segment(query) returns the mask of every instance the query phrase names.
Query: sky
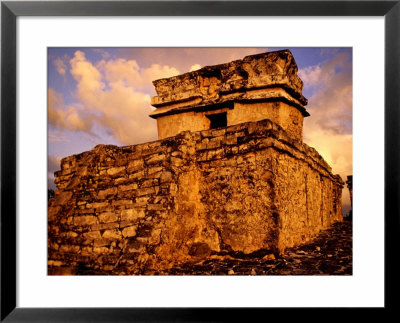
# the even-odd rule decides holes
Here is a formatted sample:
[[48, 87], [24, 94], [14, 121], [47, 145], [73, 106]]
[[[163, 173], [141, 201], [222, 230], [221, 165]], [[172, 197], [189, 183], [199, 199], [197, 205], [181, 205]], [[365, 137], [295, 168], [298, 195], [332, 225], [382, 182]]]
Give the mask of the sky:
[[[226, 63], [249, 55], [287, 48], [82, 48], [48, 48], [48, 186], [55, 190], [54, 171], [59, 170], [61, 158], [90, 150], [98, 144], [131, 145], [157, 140], [157, 132], [156, 121], [148, 116], [154, 109], [150, 104], [150, 98], [156, 95], [152, 82], [154, 80], [193, 71], [205, 66]], [[352, 172], [352, 48], [293, 48], [289, 47], [299, 68], [298, 74], [304, 83], [303, 94], [309, 101], [306, 107], [311, 116], [304, 119], [303, 137], [305, 143], [317, 150], [332, 168], [333, 174], [339, 174], [344, 181]], [[348, 189], [344, 188], [342, 201], [344, 214], [348, 212], [350, 203]]]

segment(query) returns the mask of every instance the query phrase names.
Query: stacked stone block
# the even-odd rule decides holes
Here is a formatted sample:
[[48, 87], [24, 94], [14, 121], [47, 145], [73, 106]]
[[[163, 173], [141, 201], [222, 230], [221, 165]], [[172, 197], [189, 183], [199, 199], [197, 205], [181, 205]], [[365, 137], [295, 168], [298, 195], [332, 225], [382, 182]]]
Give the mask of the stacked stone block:
[[315, 150], [292, 138], [278, 125], [267, 119], [228, 127], [198, 132], [184, 132], [174, 137], [140, 145], [121, 147], [102, 145], [96, 146], [93, 150], [65, 158], [61, 163], [61, 170], [55, 173], [58, 190], [49, 202], [48, 223], [48, 254], [49, 272], [54, 274], [56, 268], [70, 268], [72, 273], [77, 272], [120, 274], [149, 274], [185, 262], [196, 262], [214, 256], [223, 257], [236, 254], [250, 254], [261, 250], [279, 255], [286, 249], [308, 241], [317, 235], [319, 231], [342, 219], [340, 198], [343, 183], [340, 177], [331, 173], [331, 169]]

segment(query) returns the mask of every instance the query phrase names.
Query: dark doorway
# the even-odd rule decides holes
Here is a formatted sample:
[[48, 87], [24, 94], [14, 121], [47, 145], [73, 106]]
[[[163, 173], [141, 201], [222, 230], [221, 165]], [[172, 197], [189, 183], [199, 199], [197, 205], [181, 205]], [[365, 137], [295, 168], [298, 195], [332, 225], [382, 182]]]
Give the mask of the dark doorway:
[[206, 115], [206, 116], [210, 121], [210, 129], [213, 129], [227, 126], [227, 114], [225, 111], [224, 113], [220, 113], [216, 114]]

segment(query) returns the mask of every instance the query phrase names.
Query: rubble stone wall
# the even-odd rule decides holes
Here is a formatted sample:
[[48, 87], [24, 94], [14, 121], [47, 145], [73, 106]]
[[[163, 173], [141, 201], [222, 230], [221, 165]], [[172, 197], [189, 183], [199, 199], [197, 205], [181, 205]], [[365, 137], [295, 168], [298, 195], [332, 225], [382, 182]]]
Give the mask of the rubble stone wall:
[[279, 254], [287, 248], [307, 241], [332, 223], [342, 220], [340, 198], [343, 183], [339, 177], [332, 175], [330, 168], [314, 149], [292, 138], [279, 126], [268, 119], [219, 129], [196, 132], [185, 132], [170, 138], [140, 145], [121, 147], [100, 145], [90, 151], [63, 159], [61, 163], [61, 170], [55, 174], [58, 189], [49, 203], [48, 226], [49, 247], [48, 251], [49, 267], [64, 266], [75, 268], [84, 268], [117, 274], [141, 274], [172, 267], [177, 263], [200, 260], [209, 257], [222, 257], [234, 253], [248, 254], [262, 250]]

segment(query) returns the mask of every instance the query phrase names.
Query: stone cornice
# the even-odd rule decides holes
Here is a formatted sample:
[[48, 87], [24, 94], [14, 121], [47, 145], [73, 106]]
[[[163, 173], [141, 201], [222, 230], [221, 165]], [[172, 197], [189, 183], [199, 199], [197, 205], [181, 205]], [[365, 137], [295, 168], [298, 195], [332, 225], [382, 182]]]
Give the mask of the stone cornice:
[[302, 95], [303, 81], [297, 76], [298, 67], [290, 50], [281, 51], [271, 52], [248, 56], [241, 60], [237, 60], [229, 63], [212, 66], [207, 66], [199, 70], [168, 78], [157, 80], [153, 82], [158, 96], [152, 97], [151, 104], [158, 109], [150, 115], [154, 118], [164, 114], [176, 113], [202, 106], [209, 106], [235, 100], [260, 100], [283, 99], [300, 110], [304, 116], [308, 115], [304, 107], [307, 103], [307, 99]]

